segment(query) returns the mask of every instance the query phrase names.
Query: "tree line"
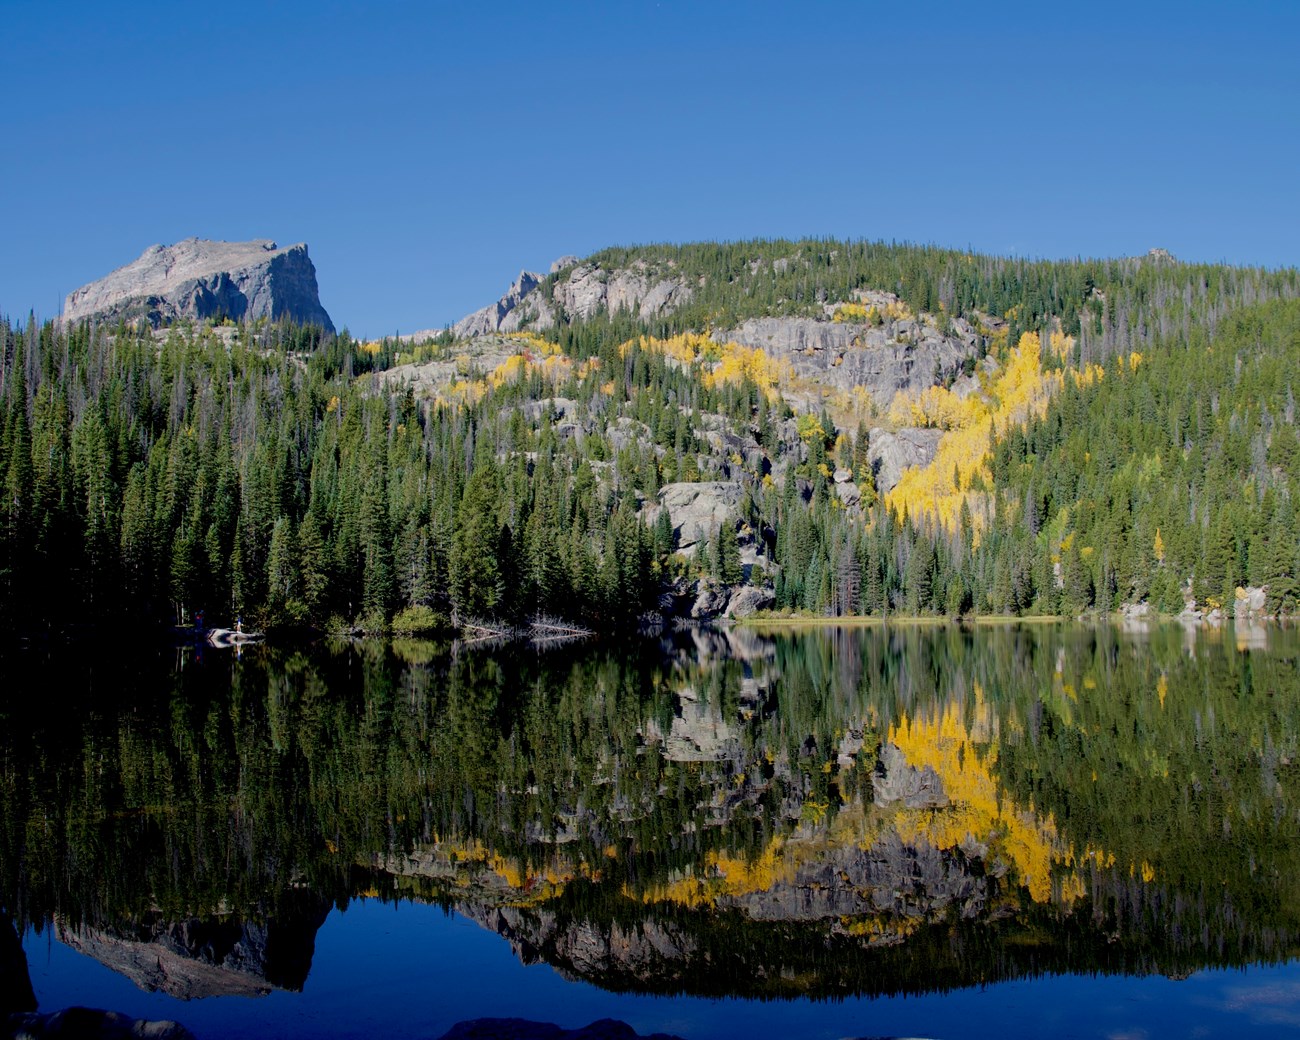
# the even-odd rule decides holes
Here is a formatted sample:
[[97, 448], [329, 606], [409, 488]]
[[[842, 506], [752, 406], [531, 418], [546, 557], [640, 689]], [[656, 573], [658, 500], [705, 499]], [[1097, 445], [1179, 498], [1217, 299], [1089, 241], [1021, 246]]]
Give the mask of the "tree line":
[[[423, 397], [389, 373], [411, 347], [293, 326], [149, 328], [0, 322], [0, 622], [9, 630], [59, 629], [132, 619], [190, 624], [201, 611], [209, 622], [407, 629], [552, 614], [611, 630], [630, 627], [674, 581], [708, 574], [722, 582], [771, 583], [778, 607], [830, 614], [1078, 613], [1140, 599], [1176, 611], [1185, 593], [1229, 607], [1237, 585], [1268, 585], [1271, 610], [1295, 610], [1297, 528], [1291, 493], [1297, 467], [1294, 390], [1297, 343], [1297, 273], [1176, 264], [1158, 259], [1033, 264], [927, 248], [864, 243], [779, 242], [646, 248], [597, 254], [600, 264], [669, 264], [701, 286], [686, 309], [655, 319], [604, 313], [520, 342], [521, 361], [505, 376], [475, 370], [471, 345], [433, 344], [444, 358], [470, 352], [460, 395]], [[838, 430], [829, 413], [795, 416], [766, 379], [707, 350], [678, 356], [651, 337], [695, 325], [817, 304], [868, 286], [953, 314], [1002, 313], [1012, 325], [1075, 332], [1070, 356], [1044, 355], [1044, 369], [1108, 361], [1103, 379], [1065, 383], [1041, 415], [996, 429], [988, 442], [990, 475], [951, 524], [885, 506], [871, 488], [868, 428]], [[667, 482], [733, 480], [744, 490], [737, 521], [709, 534], [709, 548], [684, 559], [657, 494]], [[863, 490], [863, 508], [845, 508], [830, 477], [846, 467]], [[759, 563], [740, 565], [738, 535]], [[534, 348], [563, 363], [528, 362]]]

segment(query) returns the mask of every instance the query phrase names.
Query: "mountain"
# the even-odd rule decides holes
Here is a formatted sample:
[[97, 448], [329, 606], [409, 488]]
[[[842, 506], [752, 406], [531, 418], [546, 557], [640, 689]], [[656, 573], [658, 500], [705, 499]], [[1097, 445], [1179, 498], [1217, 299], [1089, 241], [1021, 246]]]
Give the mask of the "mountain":
[[173, 245], [152, 245], [137, 260], [67, 295], [61, 320], [68, 325], [91, 318], [106, 322], [147, 320], [154, 328], [180, 319], [289, 320], [334, 331], [333, 323], [320, 302], [315, 270], [304, 243], [281, 248], [274, 241], [262, 240], [235, 243], [189, 238]]

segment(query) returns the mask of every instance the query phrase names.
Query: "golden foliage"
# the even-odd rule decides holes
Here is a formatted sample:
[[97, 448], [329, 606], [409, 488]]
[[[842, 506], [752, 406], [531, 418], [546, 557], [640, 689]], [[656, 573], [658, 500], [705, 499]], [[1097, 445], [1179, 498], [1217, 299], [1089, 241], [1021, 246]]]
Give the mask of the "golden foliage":
[[770, 357], [764, 350], [731, 342], [720, 343], [705, 334], [685, 333], [665, 339], [644, 336], [620, 345], [620, 354], [625, 357], [635, 343], [643, 351], [662, 354], [686, 365], [701, 364], [704, 386], [714, 389], [722, 385], [739, 383], [748, 378], [774, 402], [779, 396], [779, 387], [794, 381], [794, 370], [790, 364]]
[[684, 875], [665, 884], [652, 886], [639, 893], [634, 893], [625, 886], [624, 893], [645, 903], [668, 902], [691, 908], [713, 905], [720, 896], [737, 896], [770, 889], [779, 881], [793, 879], [795, 866], [782, 854], [784, 843], [781, 838], [773, 838], [761, 854], [753, 861], [720, 852], [709, 852], [698, 872]]
[[563, 382], [576, 373], [579, 380], [600, 368], [599, 360], [594, 358], [577, 365], [554, 344], [530, 333], [515, 333], [506, 338], [519, 342], [522, 348], [499, 364], [483, 378], [469, 378], [472, 368], [472, 359], [467, 354], [457, 355], [456, 361], [458, 370], [467, 377], [452, 382], [436, 399], [438, 404], [445, 405], [478, 403], [491, 389], [537, 374], [553, 386]]
[[[915, 842], [923, 840], [940, 849], [954, 849], [969, 837], [1001, 851], [1014, 865], [1022, 883], [1036, 902], [1047, 902], [1052, 896], [1052, 864], [1066, 861], [1069, 851], [1061, 840], [1051, 814], [1040, 820], [1032, 804], [1022, 807], [1004, 796], [991, 772], [997, 761], [997, 718], [977, 690], [974, 724], [968, 729], [959, 706], [953, 702], [930, 715], [900, 721], [890, 729], [888, 740], [902, 751], [909, 764], [917, 768], [931, 767], [937, 774], [950, 801], [949, 806], [933, 810], [898, 809], [895, 824], [902, 840]], [[977, 742], [976, 734], [989, 739]], [[1069, 893], [1062, 887], [1062, 899]]]
[[[1044, 411], [1051, 395], [1062, 386], [1062, 370], [1043, 372], [1040, 336], [1036, 333], [1025, 333], [981, 392], [960, 396], [943, 387], [935, 386], [914, 397], [898, 394], [890, 407], [890, 418], [899, 425], [935, 427], [946, 431], [929, 466], [909, 468], [886, 497], [887, 506], [898, 514], [905, 510], [912, 516], [929, 516], [950, 529], [957, 526], [963, 503], [968, 505], [977, 532], [984, 522], [984, 512], [971, 489], [973, 483], [982, 486], [992, 481], [989, 469], [991, 436]], [[1052, 333], [1048, 349], [1058, 357], [1067, 357], [1074, 341], [1058, 333]], [[1076, 379], [1100, 377], [1101, 369], [1093, 365], [1086, 373], [1074, 373]]]
[[532, 353], [544, 358], [554, 355], [559, 355], [563, 352], [558, 344], [547, 340], [535, 333], [524, 331], [507, 334], [505, 338], [519, 342], [521, 346], [521, 351], [526, 354]]
[[874, 306], [869, 307], [863, 304], [854, 302], [847, 302], [838, 305], [832, 315], [832, 321], [839, 323], [869, 323], [879, 317], [879, 313]]
[[819, 440], [825, 440], [826, 434], [818, 416], [812, 413], [803, 413], [796, 419], [796, 428], [802, 441], [809, 443]]

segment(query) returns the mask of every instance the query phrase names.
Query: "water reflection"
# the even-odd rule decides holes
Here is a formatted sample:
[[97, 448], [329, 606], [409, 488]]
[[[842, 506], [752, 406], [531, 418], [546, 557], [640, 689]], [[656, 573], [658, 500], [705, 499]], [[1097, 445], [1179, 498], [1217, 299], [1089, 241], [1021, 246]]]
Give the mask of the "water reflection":
[[9, 659], [0, 730], [0, 910], [20, 925], [46, 929], [141, 985], [183, 997], [302, 988], [327, 910], [362, 894], [452, 906], [507, 939], [524, 961], [542, 960], [610, 989], [765, 996], [912, 993], [1065, 970], [1181, 975], [1200, 967], [1289, 958], [1300, 935], [1297, 742], [1300, 738], [1300, 644], [1292, 632], [1188, 634], [1156, 626], [1144, 632], [1028, 627], [966, 631], [951, 627], [812, 631], [795, 635], [695, 630], [665, 642], [551, 652], [459, 652], [419, 643], [191, 657]]

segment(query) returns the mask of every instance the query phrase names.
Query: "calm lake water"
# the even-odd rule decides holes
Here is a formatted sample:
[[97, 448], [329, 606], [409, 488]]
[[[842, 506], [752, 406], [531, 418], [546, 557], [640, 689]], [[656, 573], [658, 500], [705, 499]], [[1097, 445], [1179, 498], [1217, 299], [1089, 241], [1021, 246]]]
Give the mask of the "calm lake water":
[[467, 1018], [514, 1016], [576, 1028], [603, 1017], [684, 1037], [1035, 1036], [1126, 1037], [1295, 1036], [1300, 1020], [1300, 640], [1289, 631], [950, 626], [683, 633], [658, 642], [484, 651], [414, 643], [245, 652], [8, 653], [0, 664], [0, 945], [21, 949], [41, 1011], [79, 1004], [180, 1021], [200, 1036], [437, 1036]]

